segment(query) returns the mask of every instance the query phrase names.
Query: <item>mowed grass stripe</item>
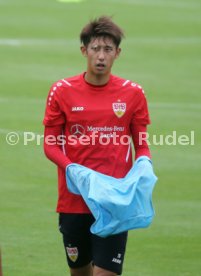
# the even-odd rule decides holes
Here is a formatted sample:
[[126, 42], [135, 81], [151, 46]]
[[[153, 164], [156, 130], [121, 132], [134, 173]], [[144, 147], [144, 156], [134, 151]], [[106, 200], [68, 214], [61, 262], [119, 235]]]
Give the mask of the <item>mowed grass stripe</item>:
[[123, 2], [120, 0], [112, 0], [110, 1], [115, 3], [122, 4], [127, 4], [135, 6], [135, 5], [144, 6], [144, 5], [149, 6], [164, 7], [180, 8], [184, 8], [188, 9], [190, 8], [194, 9], [198, 7], [201, 7], [200, 3], [196, 1], [197, 2], [191, 1], [174, 1], [156, 0], [135, 0], [124, 0]]
[[[61, 46], [78, 44], [79, 46], [79, 40], [77, 39], [70, 39], [66, 37], [67, 38], [59, 39], [52, 39], [48, 38], [44, 39], [38, 38], [29, 38], [31, 39], [22, 38], [16, 39], [18, 38], [0, 38], [0, 46], [14, 46], [18, 47], [23, 46], [46, 46], [51, 44], [52, 45], [61, 45]], [[151, 36], [152, 37], [145, 36], [147, 37], [130, 37], [126, 39], [125, 43], [129, 43], [150, 44], [162, 44], [166, 43], [171, 44], [196, 44], [201, 42], [201, 37], [199, 36], [173, 37], [163, 36], [159, 37], [155, 37]]]

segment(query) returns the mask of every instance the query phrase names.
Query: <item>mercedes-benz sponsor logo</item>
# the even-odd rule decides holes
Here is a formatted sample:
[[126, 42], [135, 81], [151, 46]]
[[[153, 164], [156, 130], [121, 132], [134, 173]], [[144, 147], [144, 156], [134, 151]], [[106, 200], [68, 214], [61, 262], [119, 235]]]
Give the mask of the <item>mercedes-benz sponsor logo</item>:
[[71, 134], [77, 137], [78, 138], [79, 138], [83, 135], [85, 134], [85, 129], [82, 125], [78, 124], [74, 124], [76, 125], [72, 125], [70, 130]]

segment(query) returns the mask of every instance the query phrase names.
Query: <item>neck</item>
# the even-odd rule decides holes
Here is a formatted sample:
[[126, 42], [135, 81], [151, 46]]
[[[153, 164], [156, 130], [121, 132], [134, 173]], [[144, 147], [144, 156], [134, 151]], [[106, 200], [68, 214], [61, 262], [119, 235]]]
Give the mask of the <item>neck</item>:
[[110, 74], [104, 75], [96, 75], [91, 73], [87, 71], [84, 77], [87, 83], [88, 82], [90, 84], [98, 86], [100, 86], [104, 85], [108, 83], [110, 78]]

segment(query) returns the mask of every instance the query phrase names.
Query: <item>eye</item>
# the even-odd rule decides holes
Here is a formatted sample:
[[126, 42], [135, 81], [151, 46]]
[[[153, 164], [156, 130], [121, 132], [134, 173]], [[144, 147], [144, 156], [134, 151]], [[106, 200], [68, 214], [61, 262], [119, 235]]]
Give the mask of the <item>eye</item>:
[[92, 46], [91, 49], [96, 52], [98, 52], [100, 50], [98, 46]]
[[107, 46], [106, 48], [105, 46], [105, 51], [108, 52], [112, 52], [113, 50], [113, 48], [109, 46]]

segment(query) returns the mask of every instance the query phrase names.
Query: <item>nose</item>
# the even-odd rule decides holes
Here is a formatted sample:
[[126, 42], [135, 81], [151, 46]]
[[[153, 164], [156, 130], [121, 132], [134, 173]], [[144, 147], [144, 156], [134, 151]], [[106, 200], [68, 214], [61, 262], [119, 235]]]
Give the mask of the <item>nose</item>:
[[98, 59], [102, 61], [106, 58], [105, 57], [104, 49], [100, 49], [99, 53], [98, 54]]

